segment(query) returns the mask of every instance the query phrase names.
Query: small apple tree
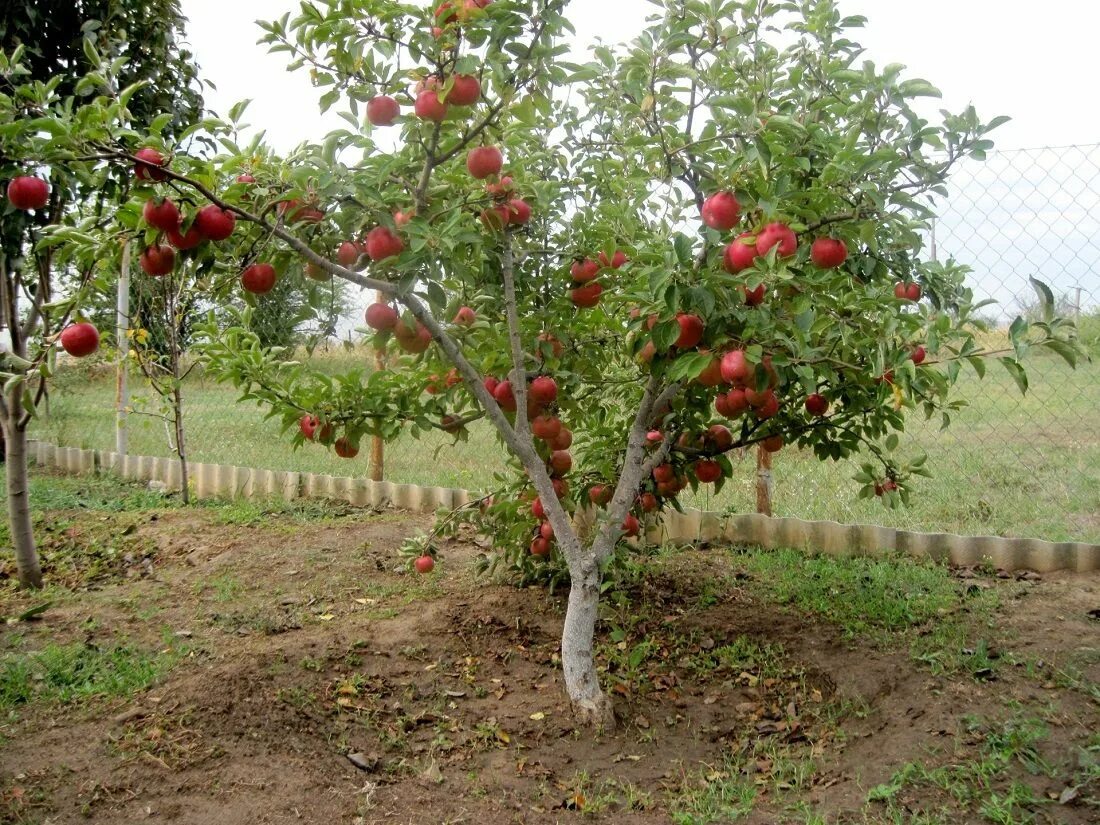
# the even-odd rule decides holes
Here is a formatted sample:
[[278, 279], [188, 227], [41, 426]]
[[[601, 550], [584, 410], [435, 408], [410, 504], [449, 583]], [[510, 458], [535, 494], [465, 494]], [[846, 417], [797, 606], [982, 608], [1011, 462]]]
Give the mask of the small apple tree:
[[[867, 448], [879, 461], [860, 471], [861, 495], [904, 502], [921, 463], [901, 467], [889, 455], [909, 410], [950, 413], [949, 391], [963, 365], [996, 355], [1024, 387], [1020, 357], [1028, 346], [1047, 345], [1073, 361], [1070, 329], [1060, 319], [1014, 323], [1006, 352], [983, 351], [972, 334], [975, 303], [960, 267], [922, 261], [920, 233], [929, 215], [923, 196], [940, 193], [953, 163], [992, 146], [973, 108], [932, 122], [914, 112], [912, 99], [937, 94], [930, 84], [866, 62], [849, 32], [861, 19], [843, 18], [832, 0], [787, 3], [663, 0], [637, 6], [652, 13], [649, 27], [630, 47], [596, 47], [592, 63], [569, 63], [561, 37], [570, 30], [565, 0], [444, 0], [426, 8], [384, 0], [322, 0], [266, 26], [265, 40], [310, 72], [325, 110], [338, 105], [347, 126], [279, 161], [255, 144], [238, 149], [233, 123], [208, 122], [222, 149], [216, 157], [189, 156], [151, 136], [138, 143], [125, 135], [93, 140], [93, 150], [134, 167], [154, 191], [139, 196], [188, 198], [182, 219], [148, 229], [146, 252], [160, 267], [189, 242], [257, 297], [285, 278], [333, 276], [388, 297], [366, 311], [376, 345], [405, 356], [391, 371], [333, 376], [258, 342], [245, 311], [236, 326], [209, 334], [203, 350], [209, 369], [282, 418], [298, 444], [316, 440], [351, 458], [363, 437], [439, 429], [458, 434], [476, 419], [487, 418], [510, 455], [519, 495], [488, 507], [488, 524], [511, 524], [535, 559], [555, 553], [572, 581], [561, 643], [566, 690], [581, 720], [608, 724], [612, 708], [598, 681], [593, 652], [602, 570], [622, 539], [638, 534], [643, 514], [673, 505], [687, 485], [718, 484], [732, 471], [727, 454], [746, 445], [797, 446], [834, 460]], [[571, 516], [581, 507], [596, 515], [581, 536]]]

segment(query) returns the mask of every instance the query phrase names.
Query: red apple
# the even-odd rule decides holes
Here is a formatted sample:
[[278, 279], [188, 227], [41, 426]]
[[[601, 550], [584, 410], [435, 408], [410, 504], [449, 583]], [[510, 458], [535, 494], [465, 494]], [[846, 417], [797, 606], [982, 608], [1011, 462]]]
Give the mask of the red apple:
[[236, 178], [236, 183], [247, 184], [252, 184], [256, 182], [256, 178], [252, 175], [248, 173], [243, 173]]
[[410, 210], [409, 212], [395, 211], [393, 215], [395, 226], [399, 228], [406, 226], [415, 216], [415, 210]]
[[815, 393], [808, 396], [805, 401], [805, 406], [807, 411], [814, 416], [820, 417], [825, 415], [829, 406], [829, 400], [819, 393]]
[[673, 481], [676, 476], [675, 468], [671, 465], [666, 463], [656, 466], [652, 472], [653, 479], [659, 483], [667, 483]]
[[386, 332], [393, 331], [397, 325], [399, 318], [398, 312], [391, 306], [385, 303], [375, 302], [367, 307], [365, 315], [366, 324], [375, 331]]
[[567, 450], [559, 450], [552, 452], [550, 458], [550, 467], [555, 475], [561, 476], [569, 472], [572, 467], [573, 463], [571, 455]]
[[757, 236], [757, 255], [763, 257], [774, 247], [778, 248], [777, 256], [781, 258], [793, 256], [797, 250], [797, 236], [785, 223], [775, 222], [765, 226]]
[[186, 232], [181, 234], [179, 228], [170, 229], [166, 231], [166, 239], [177, 249], [181, 251], [189, 250], [198, 246], [207, 239], [200, 230], [196, 226], [192, 225]]
[[680, 328], [680, 333], [674, 345], [681, 350], [690, 349], [698, 345], [702, 339], [704, 331], [704, 325], [702, 319], [693, 314], [679, 313], [676, 318]]
[[548, 345], [553, 358], [561, 358], [564, 352], [564, 345], [552, 334], [544, 332], [538, 336], [539, 352], [537, 356], [542, 361], [542, 354], [543, 344]]
[[506, 380], [498, 383], [493, 392], [494, 397], [501, 409], [508, 412], [514, 412], [518, 409], [512, 386], [510, 381]]
[[757, 254], [756, 239], [751, 233], [743, 233], [726, 247], [723, 259], [723, 264], [726, 271], [732, 274], [736, 274], [753, 266]]
[[573, 282], [578, 283], [585, 283], [590, 282], [596, 279], [599, 273], [600, 267], [596, 262], [590, 259], [586, 259], [575, 261], [571, 267], [570, 272]]
[[59, 341], [63, 349], [71, 356], [79, 358], [88, 356], [97, 350], [99, 343], [99, 334], [97, 328], [92, 323], [83, 322], [71, 324], [62, 331]]
[[738, 286], [744, 297], [745, 304], [750, 307], [756, 307], [762, 304], [766, 297], [766, 285], [762, 283], [750, 291], [746, 285]]
[[173, 271], [175, 260], [175, 251], [172, 247], [165, 245], [149, 246], [143, 251], [140, 257], [140, 265], [144, 272], [152, 276], [163, 276]]
[[733, 435], [729, 429], [723, 425], [719, 424], [715, 424], [710, 426], [704, 435], [704, 440], [706, 444], [720, 452], [726, 452], [732, 448], [734, 441]]
[[136, 151], [135, 176], [140, 180], [164, 181], [167, 177], [162, 168], [166, 163], [164, 156], [158, 151], [148, 147]]
[[448, 111], [448, 105], [440, 100], [439, 93], [434, 90], [426, 90], [418, 93], [414, 106], [414, 111], [417, 117], [438, 123], [444, 120]]
[[534, 538], [530, 543], [529, 550], [532, 555], [543, 557], [549, 555], [551, 548], [550, 541], [540, 535]]
[[622, 524], [622, 531], [626, 537], [637, 537], [640, 531], [640, 524], [636, 516], [632, 514], [627, 514]]
[[532, 213], [530, 205], [522, 199], [512, 199], [507, 203], [508, 211], [508, 223], [514, 225], [524, 225], [530, 220]]
[[911, 283], [906, 286], [906, 297], [909, 301], [916, 302], [920, 300], [922, 296], [922, 290], [920, 285], [915, 283]]
[[571, 299], [575, 306], [579, 308], [592, 308], [598, 305], [604, 287], [594, 280], [582, 287], [571, 290]]
[[703, 222], [709, 227], [721, 231], [731, 230], [738, 222], [740, 215], [740, 205], [733, 192], [723, 191], [710, 196], [704, 202], [701, 212]]
[[721, 366], [721, 373], [723, 381], [729, 384], [745, 384], [753, 373], [753, 366], [747, 359], [746, 353], [742, 350], [731, 350], [722, 357]]
[[618, 269], [630, 261], [623, 251], [615, 251], [610, 261], [604, 252], [599, 252], [599, 261], [601, 265], [606, 268], [608, 267]]
[[338, 457], [350, 459], [357, 457], [360, 448], [346, 437], [341, 437], [336, 440], [334, 444], [334, 451]]
[[709, 460], [698, 460], [693, 466], [694, 472], [698, 480], [703, 483], [714, 483], [722, 477], [722, 471], [721, 466], [717, 462]]
[[341, 242], [336, 254], [337, 263], [346, 268], [353, 268], [359, 261], [360, 257], [364, 254], [364, 250], [361, 244], [349, 241]]
[[588, 493], [591, 503], [597, 506], [603, 506], [610, 502], [613, 496], [613, 490], [610, 486], [602, 484], [597, 484], [590, 488]]
[[514, 185], [512, 177], [504, 176], [498, 182], [486, 184], [486, 192], [492, 197], [499, 200], [505, 200], [512, 197]]
[[454, 325], [469, 326], [475, 323], [477, 317], [474, 310], [467, 306], [463, 306], [458, 309], [453, 320]]
[[392, 125], [394, 121], [400, 114], [400, 107], [397, 101], [392, 97], [384, 95], [373, 97], [367, 104], [367, 116], [370, 123], [375, 126], [383, 127]]
[[398, 255], [404, 250], [405, 246], [401, 238], [387, 227], [379, 226], [372, 229], [367, 235], [365, 245], [366, 252], [372, 261], [378, 262]]
[[410, 327], [405, 323], [399, 321], [394, 329], [394, 336], [400, 348], [405, 352], [413, 354], [419, 354], [425, 352], [432, 342], [431, 332], [417, 319], [414, 327]]
[[638, 498], [637, 502], [642, 511], [646, 513], [654, 512], [659, 506], [659, 502], [656, 496], [651, 492], [643, 492]]
[[573, 435], [571, 431], [563, 426], [558, 435], [548, 443], [552, 450], [568, 450], [572, 445], [573, 439]]
[[415, 559], [414, 564], [415, 570], [421, 574], [429, 574], [434, 568], [434, 560], [432, 556], [425, 554]]
[[267, 294], [275, 285], [278, 276], [273, 266], [267, 263], [257, 263], [244, 268], [240, 278], [242, 286], [245, 290], [255, 294]]
[[708, 387], [716, 387], [722, 384], [721, 367], [721, 359], [715, 356], [703, 371], [695, 380], [698, 384]]
[[45, 181], [33, 176], [18, 176], [10, 180], [7, 190], [7, 196], [9, 201], [15, 208], [26, 211], [42, 209], [48, 202], [49, 196], [49, 187]]
[[763, 403], [759, 405], [755, 405], [755, 413], [757, 418], [761, 420], [766, 420], [776, 415], [779, 411], [779, 402], [777, 397], [771, 389], [764, 391], [765, 397]]
[[459, 106], [466, 106], [475, 104], [481, 97], [481, 84], [477, 77], [470, 75], [455, 75], [452, 87], [446, 98], [447, 103]]
[[563, 499], [567, 497], [569, 493], [569, 487], [568, 483], [564, 478], [556, 477], [552, 479], [552, 483], [557, 499]]
[[181, 218], [178, 208], [171, 199], [166, 198], [159, 202], [157, 198], [151, 198], [143, 205], [143, 219], [151, 226], [162, 231], [167, 232], [179, 229]]
[[495, 146], [482, 146], [472, 149], [467, 155], [467, 167], [470, 174], [477, 179], [483, 179], [498, 175], [503, 167], [503, 156], [499, 148]]
[[[299, 420], [299, 428], [304, 438], [311, 441], [316, 439], [320, 425], [320, 421], [315, 415], [305, 414]], [[322, 441], [331, 433], [331, 424], [327, 424], [321, 431]]]
[[235, 214], [216, 205], [210, 204], [199, 209], [196, 213], [193, 225], [204, 237], [212, 241], [220, 241], [229, 237], [234, 231], [236, 220]]
[[663, 442], [664, 438], [663, 434], [660, 430], [651, 430], [647, 433], [646, 438], [647, 443], [650, 447], [654, 447]]
[[896, 491], [898, 488], [896, 481], [892, 479], [885, 479], [879, 482], [876, 482], [874, 487], [875, 495], [880, 497], [886, 494], [886, 493]]
[[924, 347], [919, 344], [912, 349], [910, 356], [915, 365], [920, 365], [925, 361], [927, 353]]
[[531, 382], [529, 394], [532, 401], [542, 406], [546, 406], [552, 403], [556, 400], [558, 393], [558, 388], [555, 380], [548, 376], [538, 376]]
[[784, 438], [780, 435], [773, 435], [763, 440], [761, 443], [762, 448], [769, 453], [775, 453], [781, 450], [784, 445]]
[[836, 268], [842, 265], [847, 258], [848, 252], [846, 245], [842, 240], [831, 238], [817, 238], [811, 246], [811, 259], [816, 266], [825, 269]]
[[555, 416], [543, 414], [534, 418], [532, 422], [532, 433], [535, 437], [548, 442], [554, 439], [560, 434], [562, 427], [561, 421]]

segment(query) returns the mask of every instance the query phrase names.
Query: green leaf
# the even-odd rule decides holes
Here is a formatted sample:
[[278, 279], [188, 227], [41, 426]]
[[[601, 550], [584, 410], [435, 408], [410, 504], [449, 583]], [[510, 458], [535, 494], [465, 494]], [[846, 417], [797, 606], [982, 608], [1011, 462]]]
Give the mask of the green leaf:
[[1026, 394], [1028, 390], [1028, 381], [1026, 373], [1022, 366], [1015, 360], [1010, 357], [1003, 357], [999, 359], [1009, 373], [1014, 379], [1022, 394]]
[[1054, 318], [1055, 302], [1055, 298], [1050, 288], [1043, 282], [1030, 275], [1029, 281], [1039, 297], [1042, 307], [1042, 319], [1048, 323]]

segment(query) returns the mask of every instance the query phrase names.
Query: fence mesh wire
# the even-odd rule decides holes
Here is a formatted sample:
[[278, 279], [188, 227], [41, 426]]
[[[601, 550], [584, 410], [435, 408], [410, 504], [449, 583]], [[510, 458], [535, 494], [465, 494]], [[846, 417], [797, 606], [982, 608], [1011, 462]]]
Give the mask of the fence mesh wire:
[[[971, 403], [946, 431], [914, 416], [899, 450], [904, 454], [927, 453], [934, 479], [921, 481], [911, 508], [895, 511], [856, 498], [857, 485], [851, 480], [856, 460], [827, 465], [788, 450], [775, 457], [773, 505], [777, 515], [877, 523], [928, 531], [1033, 536], [1056, 540], [1100, 541], [1100, 369], [1090, 362], [1073, 371], [1055, 356], [1037, 355], [1028, 365], [1032, 389], [1022, 398], [1012, 379], [992, 368], [984, 382], [969, 374], [960, 382], [960, 395]], [[972, 268], [971, 284], [978, 296], [998, 302], [987, 309], [994, 344], [1011, 318], [1036, 306], [1029, 275], [1047, 282], [1058, 297], [1061, 315], [1077, 315], [1083, 338], [1100, 356], [1100, 145], [996, 153], [983, 163], [966, 163], [951, 177], [949, 198], [935, 205], [938, 216], [930, 243], [940, 261], [950, 257]], [[190, 460], [259, 467], [366, 476], [369, 448], [350, 462], [316, 445], [295, 451], [274, 422], [264, 420], [264, 411], [238, 404], [236, 391], [195, 375], [183, 387]], [[468, 443], [454, 444], [442, 433], [417, 441], [407, 439], [386, 447], [385, 478], [395, 481], [488, 489], [504, 453], [487, 428], [474, 430]], [[113, 368], [103, 364], [98, 376], [72, 370], [59, 376], [48, 416], [39, 424], [38, 435], [66, 445], [104, 449], [115, 445]], [[135, 414], [128, 419], [129, 451], [136, 454], [170, 455], [171, 431], [156, 415], [162, 405], [135, 374], [132, 378]], [[744, 512], [756, 509], [756, 460], [750, 453], [740, 460], [736, 476], [720, 496], [698, 495], [689, 505]], [[332, 371], [371, 364], [371, 349], [361, 345], [348, 349], [338, 345], [315, 356]], [[350, 298], [349, 311], [357, 316], [371, 295]]]

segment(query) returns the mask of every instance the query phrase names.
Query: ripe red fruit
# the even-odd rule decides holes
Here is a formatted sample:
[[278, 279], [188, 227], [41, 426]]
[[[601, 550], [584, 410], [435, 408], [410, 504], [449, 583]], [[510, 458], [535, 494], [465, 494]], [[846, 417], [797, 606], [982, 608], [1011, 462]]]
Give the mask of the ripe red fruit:
[[9, 183], [7, 190], [7, 196], [9, 201], [15, 208], [27, 211], [41, 209], [47, 204], [49, 196], [49, 188], [46, 182], [36, 177], [30, 176], [20, 176], [12, 179]]
[[474, 310], [467, 306], [463, 306], [458, 309], [452, 323], [464, 326], [471, 326], [476, 320], [476, 314]]
[[610, 261], [604, 252], [599, 252], [599, 261], [601, 266], [619, 269], [630, 261], [627, 256], [621, 251], [615, 251]]
[[370, 123], [375, 126], [383, 127], [392, 125], [394, 121], [400, 114], [400, 107], [397, 101], [393, 97], [383, 95], [372, 98], [367, 104], [367, 116]]
[[778, 452], [784, 445], [784, 438], [780, 435], [774, 435], [764, 439], [761, 443], [761, 445], [765, 451], [772, 453]]
[[698, 345], [702, 339], [704, 331], [703, 321], [697, 315], [681, 313], [675, 316], [680, 328], [680, 333], [674, 345], [681, 350], [690, 349]]
[[200, 230], [195, 226], [191, 226], [185, 233], [181, 234], [178, 228], [171, 229], [166, 231], [166, 239], [178, 250], [183, 251], [195, 248], [207, 239]]
[[819, 393], [815, 393], [808, 396], [805, 401], [806, 410], [812, 415], [820, 417], [825, 415], [829, 406], [829, 400]]
[[417, 572], [421, 574], [429, 574], [434, 568], [434, 559], [429, 555], [423, 555], [414, 560], [414, 566]]
[[229, 237], [234, 230], [236, 221], [235, 214], [216, 205], [210, 204], [199, 209], [196, 214], [193, 225], [203, 236], [212, 241], [220, 241]]
[[894, 371], [891, 369], [886, 371], [880, 376], [876, 378], [876, 383], [883, 384], [883, 383], [893, 385], [895, 376]]
[[698, 384], [708, 387], [717, 387], [722, 383], [721, 368], [721, 359], [715, 356], [703, 371], [695, 380]]
[[702, 221], [709, 227], [721, 231], [726, 231], [732, 229], [738, 221], [740, 216], [740, 205], [735, 195], [727, 191], [714, 194], [705, 200], [701, 211]]
[[647, 433], [646, 440], [650, 447], [659, 445], [664, 439], [663, 433], [659, 430], [652, 430]]
[[549, 521], [544, 521], [539, 526], [539, 536], [549, 541], [553, 540], [555, 534], [552, 526]]
[[434, 90], [427, 89], [418, 93], [414, 106], [414, 111], [417, 117], [435, 122], [440, 122], [444, 120], [449, 108], [446, 103], [440, 100], [439, 93]]
[[356, 457], [359, 452], [359, 448], [346, 437], [341, 437], [334, 442], [334, 451], [338, 457], [350, 459]]
[[655, 511], [659, 506], [659, 502], [656, 496], [650, 492], [644, 492], [638, 498], [638, 505], [642, 510], [643, 512], [650, 513]]
[[415, 327], [410, 327], [405, 323], [399, 322], [394, 329], [394, 335], [400, 348], [407, 353], [416, 354], [426, 352], [432, 341], [431, 333], [420, 321], [416, 321]]
[[96, 351], [99, 344], [99, 333], [95, 326], [86, 322], [70, 324], [61, 333], [59, 341], [63, 349], [70, 355], [74, 357], [84, 357]]
[[143, 205], [143, 219], [151, 226], [162, 231], [167, 232], [178, 229], [181, 219], [179, 211], [173, 201], [167, 198], [158, 203], [157, 199], [151, 198]]
[[[543, 414], [536, 417], [532, 422], [532, 433], [535, 437], [545, 441], [551, 441], [559, 436], [562, 428], [561, 421], [557, 417]], [[509, 391], [511, 387], [509, 383]]]
[[350, 268], [355, 266], [364, 252], [363, 246], [357, 242], [346, 241], [341, 243], [337, 251], [336, 258], [338, 263], [345, 268]]
[[140, 265], [143, 271], [152, 276], [163, 276], [173, 271], [175, 260], [175, 251], [172, 247], [165, 245], [149, 246], [143, 251], [140, 257]]
[[511, 177], [506, 176], [501, 178], [498, 182], [486, 184], [486, 192], [492, 197], [499, 200], [502, 199], [506, 200], [512, 197], [514, 182]]
[[592, 308], [598, 305], [604, 287], [594, 280], [582, 287], [571, 290], [571, 299], [575, 306], [579, 308]]
[[914, 302], [919, 301], [922, 295], [922, 291], [920, 285], [912, 282], [898, 282], [895, 286], [894, 291], [895, 297], [900, 300]]
[[136, 151], [135, 156], [138, 160], [135, 164], [135, 176], [140, 180], [148, 180], [161, 181], [165, 180], [166, 176], [162, 168], [166, 162], [164, 156], [158, 151], [148, 147]]
[[568, 450], [572, 445], [573, 439], [573, 435], [571, 431], [563, 426], [557, 437], [548, 442], [552, 450]]
[[493, 394], [497, 386], [499, 386], [499, 380], [492, 376], [487, 376], [483, 378], [482, 383], [486, 391], [491, 395]]
[[470, 174], [477, 179], [484, 179], [499, 174], [503, 166], [503, 156], [499, 148], [492, 146], [482, 146], [472, 149], [467, 155], [467, 167]]
[[365, 243], [366, 253], [371, 260], [377, 262], [398, 255], [404, 250], [405, 246], [401, 238], [386, 226], [374, 227], [368, 234]]
[[239, 175], [236, 179], [236, 183], [247, 184], [251, 184], [256, 182], [256, 179], [253, 175], [246, 173]]
[[721, 366], [722, 380], [729, 384], [745, 384], [753, 373], [753, 366], [747, 359], [746, 353], [742, 350], [731, 350], [722, 357]]
[[552, 453], [550, 457], [550, 467], [555, 475], [560, 476], [569, 472], [573, 464], [571, 454], [565, 450], [557, 450]]
[[880, 482], [876, 482], [874, 487], [875, 495], [881, 497], [886, 493], [896, 491], [898, 488], [897, 482], [892, 479], [885, 479]]
[[744, 297], [745, 304], [750, 307], [755, 307], [761, 305], [764, 301], [766, 297], [766, 285], [761, 282], [755, 289], [749, 290], [747, 286], [743, 285], [739, 287]]
[[[316, 415], [306, 414], [299, 419], [299, 428], [303, 436], [310, 441], [315, 440], [320, 422]], [[322, 432], [322, 438], [331, 433], [331, 425], [326, 425]]]
[[508, 223], [515, 225], [524, 225], [530, 220], [532, 213], [531, 207], [522, 199], [511, 199], [507, 205], [507, 217]]
[[777, 255], [781, 258], [793, 256], [797, 250], [797, 236], [786, 224], [779, 222], [769, 224], [758, 234], [756, 247], [758, 256], [765, 256], [774, 247], [778, 247]]
[[637, 518], [632, 514], [627, 514], [622, 524], [622, 531], [626, 537], [637, 537], [640, 531], [640, 523]]
[[502, 410], [509, 412], [515, 412], [517, 408], [517, 403], [514, 394], [512, 386], [510, 381], [506, 380], [498, 383], [493, 392], [493, 396]]
[[693, 466], [694, 472], [698, 480], [703, 483], [714, 483], [722, 477], [722, 471], [721, 467], [717, 462], [703, 459], [696, 462]]
[[530, 543], [529, 550], [532, 555], [539, 556], [545, 556], [549, 555], [551, 548], [550, 541], [541, 535], [534, 538]]
[[539, 376], [532, 381], [529, 394], [532, 401], [542, 406], [548, 405], [552, 403], [556, 400], [558, 393], [558, 388], [555, 380], [548, 376]]
[[756, 239], [751, 233], [743, 233], [726, 247], [723, 258], [723, 265], [727, 272], [735, 274], [753, 266], [757, 254]]
[[376, 301], [367, 307], [365, 315], [366, 324], [375, 331], [386, 332], [393, 331], [397, 325], [399, 318], [398, 312], [390, 305]]
[[599, 275], [600, 266], [594, 261], [590, 259], [585, 259], [582, 261], [575, 261], [572, 265], [570, 271], [572, 279], [575, 283], [586, 283], [594, 280]]
[[652, 472], [653, 479], [659, 483], [667, 483], [673, 481], [676, 476], [675, 468], [671, 465], [666, 463], [656, 466]]
[[446, 102], [458, 106], [466, 106], [475, 104], [481, 97], [481, 84], [477, 77], [470, 75], [455, 75], [451, 90], [447, 95]]
[[569, 495], [569, 486], [567, 481], [562, 478], [556, 477], [552, 479], [552, 483], [557, 499], [563, 499]]
[[278, 211], [280, 215], [284, 215], [289, 223], [317, 223], [324, 219], [324, 212], [311, 205], [302, 205], [298, 199], [289, 199], [278, 203]]
[[399, 228], [407, 225], [415, 215], [415, 210], [410, 210], [409, 212], [395, 211], [393, 215], [395, 225]]
[[925, 361], [927, 353], [924, 347], [919, 345], [914, 347], [910, 356], [915, 365], [920, 365]]
[[848, 251], [846, 245], [842, 240], [831, 238], [817, 238], [811, 246], [811, 259], [816, 266], [825, 269], [840, 267], [847, 259]]
[[729, 429], [723, 425], [719, 424], [714, 424], [709, 427], [704, 435], [704, 440], [707, 445], [721, 452], [725, 452], [732, 448], [734, 441], [733, 435]]
[[257, 263], [246, 267], [241, 275], [241, 284], [244, 289], [254, 294], [265, 294], [273, 288], [278, 278], [274, 267], [266, 263]]
[[588, 493], [590, 501], [597, 506], [603, 506], [610, 502], [613, 496], [613, 490], [610, 486], [602, 484], [597, 484], [590, 488]]
[[756, 417], [761, 420], [765, 420], [771, 418], [779, 412], [779, 400], [771, 389], [764, 391], [765, 398], [763, 403], [755, 407]]

